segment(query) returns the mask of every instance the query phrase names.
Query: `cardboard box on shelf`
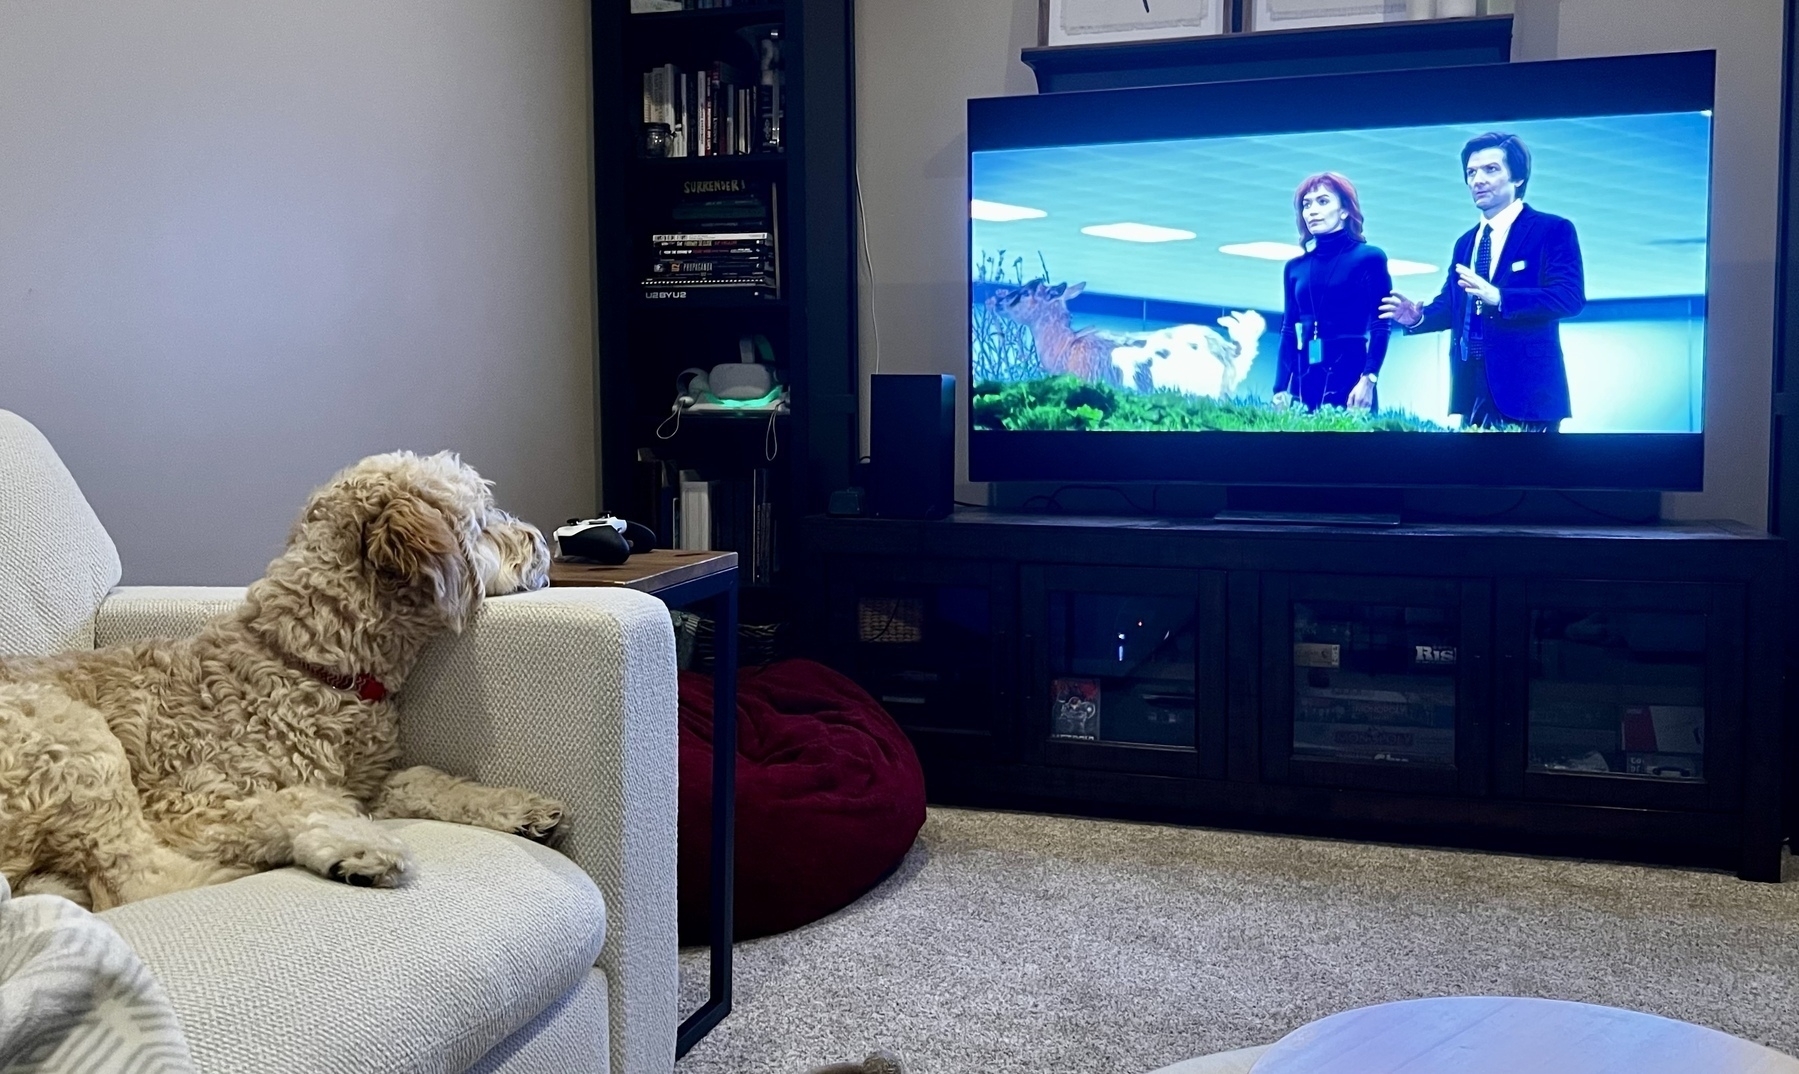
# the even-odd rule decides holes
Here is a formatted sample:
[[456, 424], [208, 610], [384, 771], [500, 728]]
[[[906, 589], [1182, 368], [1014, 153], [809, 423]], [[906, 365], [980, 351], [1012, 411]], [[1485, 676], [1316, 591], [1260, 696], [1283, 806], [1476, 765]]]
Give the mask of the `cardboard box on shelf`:
[[1621, 722], [1622, 743], [1625, 750], [1647, 753], [1703, 754], [1705, 711], [1703, 706], [1651, 705], [1635, 705], [1625, 707]]

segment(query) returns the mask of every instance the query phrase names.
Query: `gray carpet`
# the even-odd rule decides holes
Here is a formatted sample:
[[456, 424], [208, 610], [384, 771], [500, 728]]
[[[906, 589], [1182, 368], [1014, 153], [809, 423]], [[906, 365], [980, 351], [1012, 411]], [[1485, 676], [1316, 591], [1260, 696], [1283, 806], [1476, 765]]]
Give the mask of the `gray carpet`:
[[[873, 1047], [890, 1048], [907, 1060], [909, 1074], [1138, 1074], [1198, 1054], [1272, 1041], [1299, 1025], [1349, 1007], [1434, 994], [1507, 994], [1579, 1000], [1647, 1011], [1714, 1027], [1790, 1053], [1799, 1053], [1799, 886], [1743, 883], [1729, 874], [1422, 849], [1029, 815], [932, 809], [918, 844], [896, 875], [848, 909], [806, 928], [737, 946], [735, 1011], [676, 1066], [679, 1074], [799, 1074], [817, 1063], [859, 1059]], [[683, 951], [684, 1010], [704, 996], [705, 953]]]

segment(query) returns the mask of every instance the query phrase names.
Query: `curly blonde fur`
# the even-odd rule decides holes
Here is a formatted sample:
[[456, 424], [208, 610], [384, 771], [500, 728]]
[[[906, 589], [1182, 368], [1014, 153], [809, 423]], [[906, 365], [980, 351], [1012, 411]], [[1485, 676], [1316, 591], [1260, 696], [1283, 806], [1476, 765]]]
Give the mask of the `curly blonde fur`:
[[[98, 909], [291, 864], [349, 884], [385, 886], [401, 883], [411, 866], [409, 850], [371, 817], [439, 818], [547, 839], [562, 817], [562, 804], [524, 790], [486, 787], [424, 767], [393, 771], [400, 751], [393, 698], [431, 638], [463, 628], [484, 597], [545, 586], [549, 554], [540, 532], [495, 507], [488, 483], [453, 455], [397, 453], [367, 458], [312, 494], [281, 553], [236, 609], [211, 621], [198, 635], [48, 657], [0, 658], [0, 870], [19, 892], [53, 891]], [[364, 700], [349, 683], [360, 675], [379, 681], [389, 693], [386, 700]]]

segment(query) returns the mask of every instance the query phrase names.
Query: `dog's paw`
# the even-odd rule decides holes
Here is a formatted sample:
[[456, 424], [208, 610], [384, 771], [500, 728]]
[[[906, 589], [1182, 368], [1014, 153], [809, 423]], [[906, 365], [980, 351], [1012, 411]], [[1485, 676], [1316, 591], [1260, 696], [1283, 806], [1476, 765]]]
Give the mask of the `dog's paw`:
[[92, 897], [87, 887], [78, 883], [73, 877], [51, 872], [36, 872], [25, 875], [12, 885], [14, 896], [53, 895], [66, 899], [85, 909], [92, 910]]
[[412, 868], [411, 852], [405, 843], [362, 818], [332, 818], [309, 828], [294, 838], [295, 863], [329, 879], [361, 887], [394, 887], [401, 883]]
[[327, 874], [328, 878], [359, 887], [394, 887], [400, 882], [409, 867], [405, 859], [387, 852], [366, 849], [360, 853], [330, 864]]
[[526, 790], [509, 788], [488, 788], [489, 794], [482, 803], [481, 818], [477, 823], [495, 830], [506, 832], [542, 843], [550, 843], [556, 835], [566, 809], [564, 803]]
[[524, 810], [512, 833], [535, 841], [548, 844], [556, 836], [564, 814], [564, 805], [556, 800], [531, 796], [533, 800]]

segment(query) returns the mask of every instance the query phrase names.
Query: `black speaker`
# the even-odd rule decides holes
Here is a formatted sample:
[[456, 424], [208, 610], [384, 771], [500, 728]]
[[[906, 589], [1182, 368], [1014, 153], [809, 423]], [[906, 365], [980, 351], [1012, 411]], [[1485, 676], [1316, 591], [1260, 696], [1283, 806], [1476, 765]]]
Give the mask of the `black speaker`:
[[870, 496], [876, 517], [934, 520], [949, 515], [953, 507], [955, 468], [955, 377], [947, 375], [879, 374], [871, 376]]

